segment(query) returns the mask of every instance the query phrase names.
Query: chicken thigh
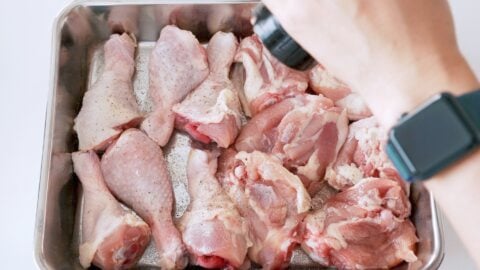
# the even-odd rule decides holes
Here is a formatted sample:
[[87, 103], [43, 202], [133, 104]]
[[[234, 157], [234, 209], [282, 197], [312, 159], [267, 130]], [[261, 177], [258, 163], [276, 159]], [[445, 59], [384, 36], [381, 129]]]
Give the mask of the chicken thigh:
[[403, 181], [395, 168], [388, 158], [385, 151], [385, 145], [387, 138], [387, 131], [380, 126], [374, 117], [370, 117], [353, 123], [350, 125], [347, 139], [339, 153], [336, 161], [328, 167], [325, 177], [329, 184], [335, 188], [341, 190], [352, 186], [364, 178], [369, 177], [377, 177], [386, 178], [398, 181], [408, 194], [407, 184]]
[[109, 147], [102, 158], [101, 165], [106, 184], [115, 196], [129, 206], [149, 224], [160, 256], [160, 264], [163, 269], [180, 269], [185, 267], [187, 263], [184, 246], [179, 232], [174, 225], [172, 216], [173, 200], [173, 189], [161, 148], [140, 130], [134, 129], [129, 129], [122, 134], [116, 142]]
[[148, 135], [151, 138], [161, 146], [164, 146], [168, 142], [173, 130], [175, 117], [171, 110], [174, 105], [182, 100], [187, 94], [198, 86], [207, 77], [209, 70], [207, 60], [206, 51], [191, 32], [179, 29], [175, 26], [168, 25], [164, 27], [150, 57], [149, 68], [149, 94], [153, 101], [153, 110], [143, 122], [141, 127]]
[[246, 75], [244, 86], [244, 93], [246, 104], [242, 104], [245, 112], [248, 116], [252, 116], [260, 112], [270, 106], [282, 100], [286, 97], [305, 92], [308, 86], [308, 77], [307, 73], [294, 70], [284, 65], [272, 56], [264, 46], [258, 36], [254, 35], [242, 40], [235, 58], [235, 62], [242, 62]]
[[88, 268], [92, 262], [97, 266], [103, 269], [127, 269], [134, 265], [142, 255], [150, 239], [150, 229], [146, 223], [130, 210], [120, 205], [106, 187], [101, 171], [99, 157], [92, 151], [86, 152], [77, 152], [72, 154], [75, 172], [82, 183], [83, 191], [83, 205], [81, 225], [82, 231], [81, 244], [79, 250], [79, 254], [80, 262], [83, 267]]
[[311, 195], [318, 191], [327, 167], [334, 162], [338, 153], [346, 138], [348, 130], [348, 120], [346, 116], [346, 112], [334, 106], [332, 101], [321, 96], [303, 94], [292, 98], [288, 98], [264, 110], [251, 119], [242, 130], [235, 144], [236, 150], [251, 152], [255, 150], [273, 154], [282, 160], [284, 166], [296, 174], [301, 178]]
[[218, 178], [224, 189], [236, 205], [241, 215], [247, 220], [253, 245], [248, 249], [248, 256], [254, 262], [261, 265], [263, 269], [275, 269], [284, 268], [288, 266], [293, 248], [301, 241], [300, 224], [310, 208], [311, 199], [299, 178], [285, 169], [276, 157], [256, 151], [251, 153], [241, 152], [236, 154], [234, 150], [228, 148], [222, 155], [219, 165]]
[[117, 138], [124, 129], [138, 125], [143, 118], [138, 108], [133, 92], [133, 88], [132, 77], [135, 69], [134, 54], [136, 45], [133, 39], [129, 35], [125, 34], [119, 35], [114, 33], [104, 45], [104, 52], [105, 66], [103, 72], [98, 79], [85, 94], [83, 100], [82, 107], [78, 115], [75, 120], [74, 129], [77, 133], [78, 137], [80, 150], [103, 150]]
[[204, 143], [216, 142], [221, 147], [225, 148], [231, 145], [236, 138], [241, 126], [241, 105], [233, 86], [232, 82], [228, 78], [230, 69], [237, 47], [236, 37], [231, 33], [217, 32], [210, 41], [207, 49], [210, 73], [206, 80], [197, 88], [187, 96], [183, 102], [174, 106], [173, 110], [176, 114], [176, 123], [177, 127], [188, 132], [193, 138]]
[[217, 155], [211, 152], [194, 149], [192, 149], [189, 156], [187, 168], [188, 188], [190, 199], [190, 204], [187, 210], [182, 217], [180, 223], [179, 228], [182, 233], [184, 243], [189, 251], [191, 259], [191, 263], [206, 268], [222, 268], [229, 267], [237, 268], [244, 267], [247, 249], [250, 245], [248, 234], [248, 226], [246, 222], [240, 215], [232, 201], [224, 191], [215, 176], [217, 168]]
[[403, 261], [412, 262], [417, 260], [414, 251], [418, 239], [415, 234], [415, 228], [408, 218], [410, 211], [410, 204], [406, 195], [398, 183], [389, 179], [369, 178], [363, 180], [358, 184], [335, 195], [328, 200], [324, 207], [308, 215], [305, 219], [305, 233], [302, 247], [310, 256], [313, 260], [327, 266], [334, 266], [340, 269], [386, 269], [395, 266]]
[[311, 89], [318, 94], [321, 94], [334, 101], [336, 106], [347, 110], [349, 119], [352, 120], [357, 120], [369, 117], [372, 115], [370, 110], [362, 98], [358, 93], [352, 91], [347, 85], [336, 78], [331, 74], [322, 66], [319, 64], [309, 71], [309, 81]]

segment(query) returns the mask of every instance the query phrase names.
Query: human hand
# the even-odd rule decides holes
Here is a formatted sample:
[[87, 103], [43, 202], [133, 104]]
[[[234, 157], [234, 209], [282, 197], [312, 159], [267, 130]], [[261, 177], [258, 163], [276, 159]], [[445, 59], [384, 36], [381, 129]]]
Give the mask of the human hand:
[[263, 0], [289, 34], [323, 65], [335, 75], [350, 85], [353, 90], [361, 93], [381, 123], [388, 128], [392, 126], [402, 113], [407, 112], [439, 91], [449, 91], [458, 95], [478, 87], [478, 82], [458, 49], [451, 15], [447, 1], [443, 0], [360, 1], [340, 0]]

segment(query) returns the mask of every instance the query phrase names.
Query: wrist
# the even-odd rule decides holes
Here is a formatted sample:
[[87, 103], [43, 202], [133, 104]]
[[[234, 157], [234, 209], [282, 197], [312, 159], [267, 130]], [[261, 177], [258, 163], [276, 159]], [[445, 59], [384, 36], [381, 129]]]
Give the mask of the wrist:
[[369, 104], [373, 112], [383, 126], [389, 129], [395, 124], [402, 114], [410, 111], [436, 94], [446, 91], [456, 95], [460, 95], [479, 88], [479, 83], [469, 66], [459, 52], [448, 57], [435, 57], [437, 58], [422, 61], [414, 60], [402, 65], [396, 63], [395, 66], [408, 67], [401, 69], [390, 69], [386, 68], [383, 76], [377, 76], [378, 79], [368, 80], [369, 84], [359, 87], [366, 91], [360, 91], [364, 96]]

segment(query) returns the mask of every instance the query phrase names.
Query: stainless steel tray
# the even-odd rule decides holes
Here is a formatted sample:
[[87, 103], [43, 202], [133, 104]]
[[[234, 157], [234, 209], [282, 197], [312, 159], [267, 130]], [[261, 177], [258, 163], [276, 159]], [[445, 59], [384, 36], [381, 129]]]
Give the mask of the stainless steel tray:
[[[207, 30], [206, 21], [209, 16], [222, 16], [223, 30], [234, 31], [239, 35], [249, 34], [251, 29], [243, 16], [232, 17], [257, 2], [248, 0], [224, 1], [207, 1], [78, 1], [64, 9], [58, 17], [54, 25], [51, 86], [45, 127], [44, 144], [35, 231], [35, 257], [40, 269], [81, 269], [78, 260], [78, 207], [81, 203], [81, 189], [73, 173], [70, 154], [77, 149], [77, 140], [72, 130], [73, 120], [79, 109], [84, 91], [99, 73], [102, 68], [101, 44], [108, 38], [110, 31], [105, 17], [112, 8], [123, 5], [134, 5], [140, 8], [138, 39], [139, 43], [136, 56], [137, 70], [134, 80], [135, 93], [142, 109], [147, 112], [150, 108], [146, 92], [148, 85], [147, 65], [149, 52], [166, 20], [154, 16], [178, 8], [188, 8], [191, 16], [186, 20], [177, 20], [179, 26], [191, 30], [202, 40], [206, 41], [211, 34]], [[437, 269], [443, 257], [443, 238], [439, 216], [432, 196], [421, 184], [414, 184], [412, 188], [410, 197], [413, 207], [412, 220], [416, 226], [420, 241], [417, 247], [418, 262], [400, 265], [395, 269]], [[185, 167], [189, 141], [188, 137], [177, 133], [165, 151], [173, 180], [177, 205], [176, 216], [180, 216], [188, 203], [185, 187]], [[291, 268], [323, 269], [311, 261], [302, 251], [296, 250], [292, 259]], [[138, 269], [155, 269], [156, 253], [152, 244], [139, 262]]]

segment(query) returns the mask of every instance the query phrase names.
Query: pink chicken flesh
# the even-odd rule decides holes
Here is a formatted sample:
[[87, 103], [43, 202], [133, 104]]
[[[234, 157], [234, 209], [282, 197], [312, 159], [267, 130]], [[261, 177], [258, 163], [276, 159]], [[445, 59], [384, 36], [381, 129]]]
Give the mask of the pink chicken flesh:
[[338, 153], [346, 138], [348, 130], [348, 120], [345, 112], [334, 106], [332, 100], [319, 96], [303, 94], [292, 98], [288, 98], [266, 109], [255, 116], [248, 122], [242, 130], [235, 144], [236, 150], [251, 152], [255, 150], [273, 154], [282, 160], [284, 166], [294, 172], [300, 177], [311, 194], [315, 193], [318, 189], [324, 176], [326, 168], [335, 161]]
[[398, 181], [403, 188], [408, 192], [406, 184], [400, 177], [393, 165], [389, 160], [384, 149], [387, 138], [387, 131], [380, 126], [374, 117], [370, 117], [353, 123], [350, 126], [347, 139], [339, 154], [337, 159], [327, 170], [325, 177], [329, 184], [335, 188], [341, 190], [352, 186], [364, 178], [369, 177], [374, 177], [387, 178]]
[[79, 150], [103, 150], [117, 138], [124, 129], [138, 125], [143, 118], [139, 111], [133, 92], [132, 78], [135, 66], [134, 55], [136, 45], [130, 36], [126, 34], [121, 35], [113, 34], [104, 46], [105, 67], [98, 80], [88, 89], [84, 96], [81, 110], [75, 120], [74, 129], [77, 133], [79, 141]]
[[171, 110], [174, 105], [182, 100], [187, 94], [200, 85], [208, 75], [209, 71], [207, 60], [206, 51], [191, 32], [179, 29], [175, 26], [165, 26], [162, 30], [159, 38], [151, 55], [149, 65], [149, 93], [154, 105], [153, 110], [140, 126], [148, 135], [151, 138], [161, 146], [165, 146], [168, 142], [173, 130], [175, 117]]
[[340, 269], [384, 269], [392, 267], [404, 261], [411, 262], [416, 261], [414, 250], [418, 239], [415, 234], [415, 229], [408, 217], [410, 213], [410, 205], [406, 195], [398, 183], [389, 179], [367, 178], [356, 185], [339, 193], [328, 200], [324, 207], [308, 215], [305, 219], [305, 232], [302, 247], [310, 256], [313, 260], [327, 266], [334, 266]]
[[180, 269], [186, 266], [187, 260], [183, 243], [179, 232], [174, 225], [172, 216], [173, 200], [173, 189], [162, 151], [158, 145], [142, 132], [136, 129], [129, 129], [123, 133], [115, 143], [110, 146], [102, 157], [101, 166], [107, 185], [114, 195], [129, 206], [150, 225], [154, 239], [157, 245], [157, 250], [160, 255], [160, 264], [163, 269]]
[[134, 265], [141, 257], [150, 239], [150, 230], [147, 224], [134, 213], [130, 210], [120, 205], [107, 188], [104, 181], [100, 166], [100, 161], [97, 155], [92, 151], [86, 152], [77, 152], [72, 154], [75, 172], [82, 183], [84, 197], [82, 215], [82, 238], [79, 253], [80, 262], [83, 267], [88, 268], [92, 262], [97, 266], [103, 269], [127, 269]]
[[192, 149], [189, 156], [187, 168], [188, 188], [190, 199], [190, 204], [187, 210], [182, 217], [179, 228], [182, 233], [184, 243], [189, 251], [191, 259], [191, 263], [206, 268], [239, 268], [244, 266], [246, 259], [247, 249], [250, 245], [248, 234], [248, 226], [246, 222], [240, 215], [232, 201], [224, 191], [215, 176], [217, 168], [217, 155], [215, 153], [194, 149]]
[[335, 102], [335, 105], [343, 109], [347, 109], [349, 120], [357, 120], [369, 117], [372, 115], [370, 110], [362, 98], [358, 93], [352, 91], [347, 85], [336, 78], [320, 65], [317, 65], [309, 71], [309, 81], [311, 89], [318, 94], [321, 94]]
[[308, 74], [291, 69], [281, 63], [270, 54], [256, 35], [253, 35], [242, 40], [234, 61], [242, 63], [246, 74], [242, 98], [243, 107], [245, 112], [248, 116], [252, 116], [260, 112], [270, 106], [282, 100], [286, 97], [305, 92], [308, 86]]
[[231, 149], [227, 149], [222, 155], [219, 161], [219, 169], [217, 175], [224, 189], [238, 208], [239, 212], [248, 222], [252, 244], [248, 251], [249, 258], [254, 262], [261, 265], [263, 269], [277, 269], [287, 267], [290, 260], [292, 250], [301, 239], [300, 230], [300, 224], [310, 208], [311, 199], [299, 178], [285, 169], [276, 157], [256, 151], [251, 153], [241, 152], [237, 153]]
[[216, 142], [221, 147], [225, 148], [229, 146], [233, 143], [241, 127], [241, 105], [232, 83], [228, 78], [230, 69], [237, 47], [236, 37], [231, 33], [217, 32], [210, 41], [207, 49], [210, 73], [206, 80], [197, 88], [186, 97], [181, 103], [174, 106], [173, 110], [176, 114], [176, 126], [181, 129], [186, 131], [195, 139], [204, 143]]

